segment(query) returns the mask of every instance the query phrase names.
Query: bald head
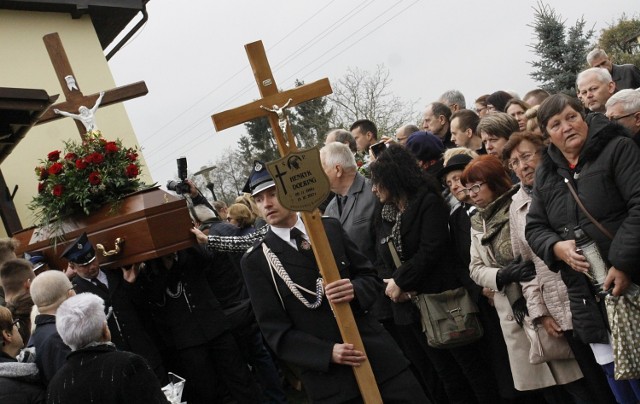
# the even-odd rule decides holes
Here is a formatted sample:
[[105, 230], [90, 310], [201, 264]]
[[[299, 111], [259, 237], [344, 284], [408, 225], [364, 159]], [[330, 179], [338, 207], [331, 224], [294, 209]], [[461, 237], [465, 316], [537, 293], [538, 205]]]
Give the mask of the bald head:
[[75, 294], [71, 283], [68, 278], [63, 272], [54, 270], [44, 272], [36, 277], [32, 282], [30, 290], [31, 296], [34, 303], [42, 314], [54, 314], [56, 309], [69, 297]]

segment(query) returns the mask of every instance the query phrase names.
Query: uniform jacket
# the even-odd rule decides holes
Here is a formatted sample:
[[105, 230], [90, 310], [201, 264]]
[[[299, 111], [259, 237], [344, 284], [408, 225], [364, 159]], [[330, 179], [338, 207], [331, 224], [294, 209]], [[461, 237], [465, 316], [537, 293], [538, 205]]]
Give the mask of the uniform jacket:
[[[309, 395], [314, 402], [338, 403], [358, 397], [359, 391], [351, 367], [330, 363], [334, 344], [343, 342], [336, 322], [326, 297], [317, 309], [309, 309], [298, 300], [277, 274], [272, 275], [260, 243], [243, 256], [242, 268], [258, 323], [268, 344], [279, 358], [301, 368], [301, 378]], [[341, 278], [350, 278], [354, 286], [355, 298], [351, 305], [366, 351], [378, 383], [382, 383], [407, 368], [408, 362], [393, 340], [376, 320], [367, 314], [367, 309], [381, 292], [382, 284], [368, 260], [358, 251], [353, 242], [348, 239], [337, 220], [332, 218], [323, 218], [323, 223]], [[315, 290], [315, 283], [320, 275], [315, 263], [280, 238], [270, 230], [263, 241], [279, 259], [292, 281], [310, 290]], [[305, 292], [301, 293], [312, 302], [316, 299]]]
[[[623, 127], [611, 123], [604, 115], [595, 113], [587, 117], [589, 131], [576, 168], [573, 172], [558, 148], [551, 144], [537, 169], [531, 204], [527, 218], [526, 237], [532, 249], [552, 271], [560, 272], [568, 290], [575, 334], [585, 343], [607, 343], [608, 339], [604, 313], [596, 300], [589, 279], [572, 269], [563, 262], [555, 259], [552, 246], [557, 242], [574, 238], [573, 229], [577, 223], [596, 242], [605, 260], [618, 269], [625, 271], [636, 284], [640, 281], [640, 203], [640, 151], [633, 141], [626, 136]], [[568, 190], [565, 180], [572, 182], [582, 202], [591, 215], [616, 236], [612, 241], [599, 231], [580, 209]]]
[[2, 352], [0, 352], [0, 403], [23, 404], [42, 404], [46, 402], [45, 389], [41, 384], [36, 365], [33, 363], [21, 363], [10, 357]]
[[69, 354], [67, 362], [52, 379], [47, 389], [47, 404], [82, 404], [94, 402], [115, 404], [120, 403], [145, 403], [149, 404], [168, 403], [157, 379], [147, 363], [142, 357], [129, 352], [117, 351], [113, 345], [99, 345], [91, 347], [83, 348]]
[[542, 388], [559, 384], [564, 384], [582, 377], [577, 365], [565, 371], [563, 362], [559, 365], [564, 370], [554, 375], [556, 368], [552, 371], [549, 363], [535, 365], [529, 364], [530, 343], [524, 331], [515, 321], [509, 298], [505, 292], [511, 293], [511, 289], [518, 286], [513, 284], [507, 285], [501, 291], [497, 291], [496, 277], [498, 270], [513, 259], [513, 253], [510, 240], [510, 230], [508, 215], [511, 198], [520, 186], [516, 186], [511, 190], [502, 195], [484, 209], [480, 210], [472, 219], [470, 276], [478, 285], [496, 290], [494, 297], [494, 304], [500, 320], [500, 324], [506, 345], [515, 388], [522, 391]]
[[54, 315], [41, 314], [35, 317], [36, 328], [32, 335], [28, 345], [30, 347], [35, 347], [36, 351], [36, 358], [35, 362], [37, 366], [42, 380], [45, 386], [46, 386], [54, 375], [65, 363], [67, 354], [72, 351], [62, 340], [56, 329]]
[[144, 357], [149, 362], [150, 366], [160, 372], [159, 368], [162, 364], [161, 358], [154, 342], [147, 332], [153, 327], [149, 320], [150, 308], [141, 294], [141, 290], [134, 284], [130, 284], [124, 280], [120, 267], [104, 271], [108, 280], [108, 292], [97, 286], [90, 281], [77, 276], [73, 280], [76, 292], [81, 293], [89, 292], [101, 297], [105, 302], [105, 308], [112, 307], [113, 312], [108, 321], [108, 325], [111, 335], [112, 341], [120, 350], [133, 352]]

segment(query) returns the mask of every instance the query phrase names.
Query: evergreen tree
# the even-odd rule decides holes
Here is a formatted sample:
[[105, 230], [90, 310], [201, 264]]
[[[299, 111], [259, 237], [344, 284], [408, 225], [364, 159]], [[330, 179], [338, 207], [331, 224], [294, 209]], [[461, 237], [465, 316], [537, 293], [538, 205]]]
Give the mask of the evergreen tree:
[[594, 33], [593, 29], [585, 30], [586, 22], [583, 18], [578, 19], [575, 24], [567, 29], [561, 16], [547, 4], [539, 3], [534, 9], [534, 22], [531, 26], [534, 30], [537, 37], [537, 43], [530, 45], [540, 59], [531, 63], [534, 69], [530, 76], [541, 83], [540, 87], [552, 93], [562, 92], [575, 96], [575, 82], [577, 74], [586, 67], [586, 56], [590, 47], [590, 41]]
[[[330, 130], [330, 121], [333, 114], [333, 109], [327, 109], [327, 98], [321, 97], [303, 103], [298, 105], [294, 108], [295, 113], [289, 116], [289, 120], [291, 124], [293, 132], [300, 148], [312, 147], [319, 144], [323, 145], [325, 134]], [[296, 79], [295, 86], [298, 87], [305, 83]]]
[[637, 38], [640, 37], [640, 19], [636, 18], [629, 19], [624, 13], [616, 23], [609, 26], [609, 28], [602, 30], [598, 42], [598, 46], [606, 51], [613, 63], [620, 64], [634, 64], [640, 68], [640, 44]]

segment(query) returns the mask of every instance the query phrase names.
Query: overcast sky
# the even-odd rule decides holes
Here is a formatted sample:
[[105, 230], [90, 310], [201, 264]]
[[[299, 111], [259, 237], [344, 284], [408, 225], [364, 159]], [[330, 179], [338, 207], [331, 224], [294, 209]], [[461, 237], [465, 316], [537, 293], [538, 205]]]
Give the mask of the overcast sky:
[[[326, 77], [335, 83], [350, 68], [372, 71], [381, 63], [390, 70], [393, 94], [407, 100], [418, 100], [419, 109], [447, 90], [456, 88], [465, 94], [468, 107], [480, 95], [498, 90], [510, 90], [522, 95], [538, 85], [529, 77], [530, 63], [535, 57], [528, 45], [534, 42], [532, 27], [534, 1], [490, 0], [475, 2], [400, 0], [254, 1], [227, 1], [196, 0], [182, 1], [153, 0], [148, 2], [149, 22], [109, 61], [117, 86], [145, 79], [149, 90], [149, 95], [124, 103], [154, 179], [162, 184], [176, 175], [176, 157], [187, 156], [191, 172], [217, 160], [230, 148], [234, 148], [244, 130], [242, 126], [216, 133], [210, 116], [214, 113], [246, 104], [260, 97], [243, 47], [247, 43], [262, 39], [279, 89], [293, 88], [295, 79], [311, 82]], [[636, 17], [640, 11], [640, 3], [627, 0], [572, 0], [557, 2], [551, 6], [571, 25], [582, 16], [598, 33], [624, 13]]]

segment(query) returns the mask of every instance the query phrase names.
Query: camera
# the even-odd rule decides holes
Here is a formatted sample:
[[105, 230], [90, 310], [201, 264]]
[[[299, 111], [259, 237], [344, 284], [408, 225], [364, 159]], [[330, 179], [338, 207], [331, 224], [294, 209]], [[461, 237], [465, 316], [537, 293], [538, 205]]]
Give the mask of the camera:
[[181, 157], [177, 159], [178, 176], [180, 179], [179, 183], [178, 181], [169, 180], [167, 183], [167, 189], [174, 192], [178, 194], [190, 194], [190, 185], [186, 181], [188, 175], [187, 172], [187, 161], [186, 157]]

